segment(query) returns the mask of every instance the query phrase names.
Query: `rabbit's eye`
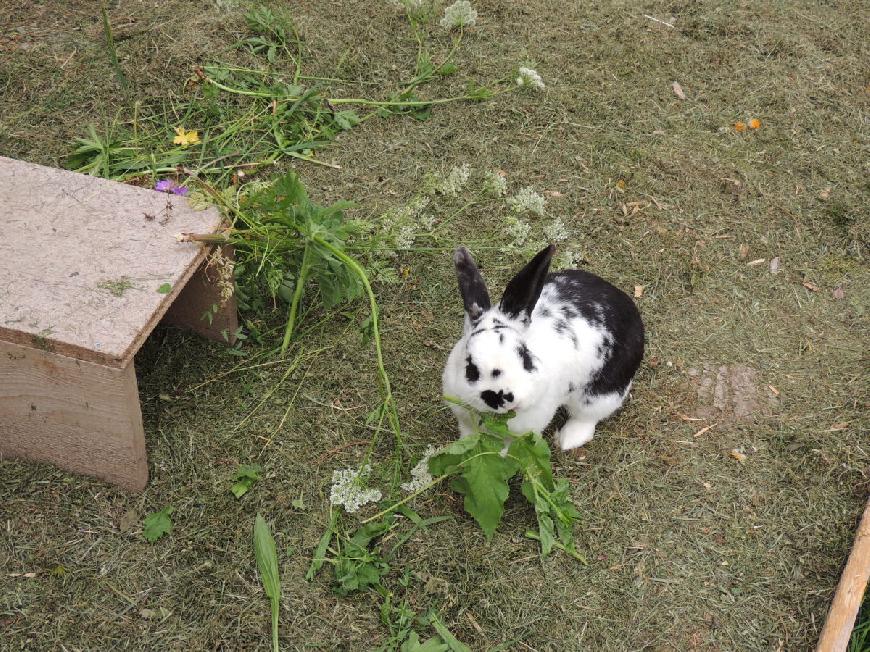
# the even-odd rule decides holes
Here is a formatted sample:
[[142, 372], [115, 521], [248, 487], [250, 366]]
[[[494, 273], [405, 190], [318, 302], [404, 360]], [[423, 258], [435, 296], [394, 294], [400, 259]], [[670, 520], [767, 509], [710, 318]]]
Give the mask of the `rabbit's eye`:
[[471, 383], [476, 382], [480, 377], [480, 373], [478, 367], [474, 365], [469, 355], [466, 360], [465, 376], [467, 381]]

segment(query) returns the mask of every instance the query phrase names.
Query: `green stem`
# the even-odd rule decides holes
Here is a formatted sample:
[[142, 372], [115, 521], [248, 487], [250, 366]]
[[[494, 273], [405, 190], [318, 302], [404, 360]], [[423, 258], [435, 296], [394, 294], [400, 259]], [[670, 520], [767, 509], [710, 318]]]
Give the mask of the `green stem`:
[[286, 326], [281, 348], [281, 355], [285, 354], [290, 342], [294, 329], [299, 305], [310, 266], [310, 260], [312, 248], [310, 244], [306, 244], [297, 280], [289, 310], [288, 320]]
[[[564, 545], [558, 541], [553, 541], [554, 548], [555, 547], [576, 559], [585, 565], [589, 565], [586, 557], [574, 549]], [[526, 537], [539, 542], [541, 541], [540, 536], [537, 532], [530, 530], [525, 533]]]
[[363, 525], [380, 518], [394, 511], [415, 498], [419, 495], [427, 491], [434, 486], [446, 479], [450, 475], [448, 474], [437, 477], [416, 491], [410, 494], [401, 500], [372, 516], [361, 521]]
[[[272, 99], [277, 99], [275, 92], [262, 92], [239, 89], [227, 86], [216, 81], [210, 77], [206, 76], [204, 80], [220, 89], [234, 94], [251, 96], [256, 97], [262, 97]], [[286, 100], [295, 100], [300, 98], [291, 96], [283, 96], [279, 99]]]
[[373, 339], [376, 355], [376, 363], [384, 397], [383, 400], [387, 410], [387, 419], [394, 434], [396, 451], [394, 475], [394, 484], [400, 479], [401, 471], [401, 460], [402, 438], [401, 428], [389, 378], [384, 365], [379, 325], [379, 312], [376, 298], [363, 268], [351, 257], [341, 249], [319, 237], [315, 236], [311, 240], [327, 250], [344, 263], [361, 281], [369, 300]]
[[279, 652], [278, 618], [279, 616], [279, 607], [278, 598], [271, 600], [272, 626], [272, 642], [273, 652]]
[[378, 101], [361, 98], [329, 98], [328, 100], [332, 105], [351, 104], [355, 104], [359, 105], [387, 107], [391, 106], [396, 107], [403, 107], [426, 106], [437, 104], [442, 104], [472, 99], [469, 95], [449, 97], [423, 101]]

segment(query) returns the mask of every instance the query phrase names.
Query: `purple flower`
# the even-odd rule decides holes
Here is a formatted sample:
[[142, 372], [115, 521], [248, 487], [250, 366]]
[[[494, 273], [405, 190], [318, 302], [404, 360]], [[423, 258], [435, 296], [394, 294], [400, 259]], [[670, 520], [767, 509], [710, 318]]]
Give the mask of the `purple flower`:
[[171, 179], [162, 179], [156, 182], [154, 189], [157, 191], [174, 194], [176, 195], [185, 196], [189, 193], [189, 189], [187, 187], [180, 185], [175, 181]]

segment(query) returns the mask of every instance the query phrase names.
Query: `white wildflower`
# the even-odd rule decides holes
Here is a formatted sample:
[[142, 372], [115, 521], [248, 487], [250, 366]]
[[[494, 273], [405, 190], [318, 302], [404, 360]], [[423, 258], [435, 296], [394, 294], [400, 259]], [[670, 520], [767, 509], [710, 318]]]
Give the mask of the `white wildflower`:
[[518, 76], [516, 79], [516, 84], [521, 87], [529, 86], [537, 90], [545, 90], [545, 85], [539, 73], [533, 69], [521, 67], [518, 72]]
[[471, 170], [469, 165], [466, 163], [462, 165], [453, 167], [450, 172], [441, 184], [440, 190], [444, 193], [455, 197], [464, 188], [470, 176]]
[[414, 244], [415, 236], [415, 229], [413, 225], [406, 225], [401, 228], [395, 237], [395, 244], [398, 249], [408, 249]]
[[544, 228], [544, 234], [547, 239], [552, 242], [560, 242], [566, 240], [569, 234], [566, 227], [560, 218], [557, 217], [556, 219]]
[[558, 268], [573, 268], [579, 265], [583, 261], [583, 257], [582, 253], [572, 250], [564, 250], [558, 254], [554, 266]]
[[367, 464], [359, 469], [353, 469], [337, 470], [333, 472], [330, 494], [330, 504], [337, 506], [341, 505], [349, 513], [356, 512], [362, 505], [379, 501], [383, 498], [381, 490], [375, 489], [368, 489], [363, 486], [364, 479], [371, 471], [371, 466]]
[[507, 191], [507, 182], [506, 178], [503, 174], [496, 171], [486, 173], [483, 188], [486, 192], [494, 196], [499, 197], [504, 196]]
[[392, 4], [393, 4], [406, 10], [410, 15], [418, 15], [426, 9], [428, 4], [428, 0], [392, 0]]
[[507, 228], [507, 232], [513, 239], [513, 243], [518, 246], [523, 245], [528, 237], [531, 229], [530, 225], [522, 220], [515, 217], [511, 217]]
[[512, 206], [517, 213], [530, 212], [542, 216], [544, 215], [544, 208], [545, 198], [530, 187], [522, 188], [515, 196], [507, 199], [508, 204]]
[[428, 468], [429, 459], [439, 450], [435, 446], [429, 445], [426, 450], [423, 457], [411, 471], [412, 479], [408, 482], [401, 484], [402, 489], [410, 493], [412, 493], [421, 489], [431, 482], [433, 478]]
[[418, 218], [418, 222], [424, 231], [430, 231], [434, 225], [436, 220], [435, 216], [427, 213], [422, 215]]
[[440, 22], [441, 26], [449, 30], [450, 29], [473, 26], [476, 22], [477, 12], [468, 0], [458, 0], [446, 8], [443, 16]]
[[430, 205], [430, 198], [423, 196], [417, 196], [405, 207], [409, 218], [413, 220], [420, 217], [425, 209]]

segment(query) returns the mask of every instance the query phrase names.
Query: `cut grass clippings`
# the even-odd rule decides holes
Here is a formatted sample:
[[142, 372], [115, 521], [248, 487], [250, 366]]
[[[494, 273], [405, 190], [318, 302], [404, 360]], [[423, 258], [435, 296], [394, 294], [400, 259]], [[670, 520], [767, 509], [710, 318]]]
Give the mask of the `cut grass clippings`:
[[[524, 58], [548, 83], [545, 93], [439, 106], [426, 121], [373, 118], [347, 131], [320, 157], [338, 169], [286, 158], [274, 173], [293, 163], [318, 205], [353, 199], [348, 217], [371, 220], [410, 203], [427, 180], [468, 162], [477, 185], [487, 172], [503, 171], [509, 197], [530, 186], [547, 199], [545, 218], [527, 217], [531, 239], [543, 237], [543, 225], [560, 216], [568, 234], [559, 250], [624, 289], [645, 287], [638, 302], [649, 331], [648, 356], [624, 411], [603, 425], [583, 455], [553, 454], [554, 471], [568, 480], [583, 523], [575, 535], [588, 567], [558, 553], [542, 561], [522, 532], [534, 526], [534, 515], [519, 497], [507, 500], [504, 519], [517, 526], [486, 540], [448, 488], [412, 506], [421, 516], [452, 513], [454, 518], [413, 534], [401, 547], [390, 605], [422, 615], [432, 608], [454, 637], [472, 649], [809, 649], [815, 644], [867, 493], [866, 382], [861, 359], [867, 328], [865, 125], [866, 10], [793, 3], [670, 7], [667, 15], [611, 3], [586, 6], [534, 1], [521, 5], [478, 5], [479, 17], [455, 56], [461, 73], [433, 80], [428, 97], [459, 96], [467, 79], [496, 80]], [[330, 517], [326, 507], [332, 470], [360, 464], [371, 429], [365, 417], [380, 400], [370, 347], [356, 346], [368, 308], [357, 300], [337, 315], [304, 300], [287, 357], [307, 351], [293, 382], [260, 403], [286, 372], [286, 364], [268, 364], [285, 331], [287, 306], [266, 301], [247, 318], [246, 360], [184, 332], [159, 328], [136, 357], [152, 480], [143, 496], [128, 496], [96, 480], [68, 475], [46, 465], [0, 461], [1, 636], [11, 649], [163, 647], [258, 649], [269, 643], [271, 625], [251, 548], [250, 525], [259, 511], [272, 523], [282, 582], [279, 627], [281, 645], [301, 640], [324, 649], [372, 649], [392, 639], [375, 602], [335, 596], [328, 573], [303, 581]], [[171, 2], [108, 6], [117, 56], [132, 89], [123, 93], [107, 64], [100, 19], [93, 3], [18, 4], [5, 15], [14, 30], [0, 28], [1, 154], [62, 167], [71, 142], [95, 123], [98, 136], [123, 126], [139, 98], [144, 123], [168, 123], [195, 66], [217, 61], [249, 70], [264, 57], [234, 47], [250, 34], [242, 7]], [[440, 368], [461, 327], [461, 312], [448, 250], [457, 243], [478, 243], [480, 265], [495, 279], [508, 277], [523, 254], [509, 249], [504, 198], [436, 195], [430, 210], [450, 227], [390, 259], [395, 282], [373, 282], [380, 307], [383, 354], [404, 435], [406, 460], [455, 438], [455, 424], [440, 403]], [[352, 2], [299, 7], [292, 14], [313, 76], [335, 79], [333, 97], [364, 98], [415, 75], [418, 45], [402, 12], [389, 5]], [[775, 412], [742, 420], [684, 421], [697, 407], [687, 370], [704, 364], [749, 366], [780, 394]], [[172, 504], [172, 532], [149, 545], [138, 528], [122, 529], [124, 515]], [[227, 489], [239, 463], [262, 465], [261, 480], [238, 501]], [[172, 151], [173, 127], [198, 128], [174, 119], [160, 140]], [[755, 118], [761, 127], [736, 133], [732, 125]], [[383, 440], [372, 454], [388, 460], [393, 445]], [[734, 448], [748, 456], [742, 465], [727, 455]], [[421, 642], [436, 633], [414, 623]]]

